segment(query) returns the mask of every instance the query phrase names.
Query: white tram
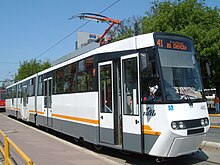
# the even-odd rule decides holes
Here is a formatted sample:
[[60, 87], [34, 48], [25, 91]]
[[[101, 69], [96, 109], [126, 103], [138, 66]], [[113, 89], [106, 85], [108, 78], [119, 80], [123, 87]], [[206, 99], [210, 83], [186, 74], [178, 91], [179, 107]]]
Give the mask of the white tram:
[[160, 157], [174, 157], [191, 153], [197, 151], [210, 126], [207, 107], [202, 84], [199, 66], [198, 65], [193, 44], [191, 39], [180, 35], [161, 33], [151, 33], [133, 37], [106, 45], [82, 52], [73, 53], [73, 57], [52, 67], [34, 75], [12, 85], [7, 88], [6, 112], [10, 115], [34, 123], [40, 126], [47, 127], [62, 133], [67, 134], [75, 138], [84, 140], [100, 146], [105, 146]]

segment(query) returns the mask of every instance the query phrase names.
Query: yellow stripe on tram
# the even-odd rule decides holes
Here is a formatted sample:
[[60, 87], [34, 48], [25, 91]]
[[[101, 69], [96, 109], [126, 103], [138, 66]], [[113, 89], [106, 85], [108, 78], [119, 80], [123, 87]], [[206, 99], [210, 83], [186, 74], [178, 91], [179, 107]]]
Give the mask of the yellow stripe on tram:
[[93, 124], [99, 124], [99, 121], [97, 120], [82, 118], [69, 116], [57, 114], [52, 114], [53, 117], [56, 117], [66, 119], [77, 121], [88, 123]]
[[143, 133], [145, 134], [152, 135], [156, 135], [158, 136], [162, 133], [157, 131], [152, 130], [152, 128], [148, 125], [144, 125], [143, 128]]

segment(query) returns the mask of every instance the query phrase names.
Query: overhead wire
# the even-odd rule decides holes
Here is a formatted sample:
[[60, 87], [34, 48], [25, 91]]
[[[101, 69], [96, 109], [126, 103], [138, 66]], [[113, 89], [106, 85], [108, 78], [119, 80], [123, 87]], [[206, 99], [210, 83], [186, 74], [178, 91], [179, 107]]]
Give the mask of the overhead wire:
[[[66, 36], [62, 39], [57, 42], [53, 45], [43, 52], [41, 53], [36, 57], [34, 58], [36, 59], [43, 55], [55, 47], [66, 39], [74, 33], [89, 23], [91, 20], [89, 20], [83, 24], [73, 31]], [[121, 0], [116, 0], [115, 2], [110, 5], [100, 12], [97, 14], [101, 14], [113, 6]]]

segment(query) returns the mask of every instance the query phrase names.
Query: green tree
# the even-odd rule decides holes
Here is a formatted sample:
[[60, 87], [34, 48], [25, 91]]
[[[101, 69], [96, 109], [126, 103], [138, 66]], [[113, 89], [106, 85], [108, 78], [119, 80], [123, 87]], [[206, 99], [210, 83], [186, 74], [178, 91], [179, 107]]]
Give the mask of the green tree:
[[30, 61], [26, 60], [22, 62], [20, 62], [20, 68], [18, 70], [18, 74], [15, 75], [15, 82], [16, 82], [32, 75], [48, 68], [51, 66], [49, 62], [48, 61], [42, 62], [41, 60], [31, 59]]

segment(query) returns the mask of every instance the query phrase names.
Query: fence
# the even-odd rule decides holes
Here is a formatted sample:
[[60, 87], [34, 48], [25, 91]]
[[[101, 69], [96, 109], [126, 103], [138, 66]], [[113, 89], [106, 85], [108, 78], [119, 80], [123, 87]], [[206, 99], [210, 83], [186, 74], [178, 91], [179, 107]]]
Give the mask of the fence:
[[0, 146], [0, 151], [4, 157], [4, 165], [13, 165], [13, 162], [10, 155], [10, 147], [12, 147], [17, 153], [25, 162], [28, 165], [34, 165], [32, 160], [22, 151], [21, 152], [21, 148], [20, 150], [15, 143], [0, 130], [0, 134], [2, 135], [3, 139], [3, 146], [4, 147]]

